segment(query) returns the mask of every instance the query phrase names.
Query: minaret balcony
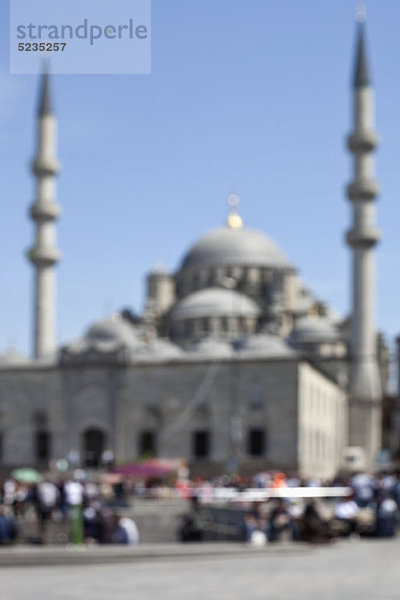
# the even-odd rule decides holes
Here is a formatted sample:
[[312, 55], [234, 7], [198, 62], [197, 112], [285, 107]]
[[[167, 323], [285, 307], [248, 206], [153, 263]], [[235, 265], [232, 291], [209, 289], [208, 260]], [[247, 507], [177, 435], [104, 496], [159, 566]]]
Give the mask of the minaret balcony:
[[374, 200], [379, 193], [379, 187], [376, 181], [367, 179], [363, 179], [352, 183], [348, 185], [347, 189], [347, 193], [348, 197], [351, 201], [358, 200]]
[[61, 210], [60, 206], [57, 203], [48, 201], [49, 202], [36, 202], [30, 206], [30, 216], [36, 221], [51, 221], [56, 219], [60, 216]]
[[60, 169], [60, 163], [55, 158], [45, 157], [40, 157], [40, 156], [34, 160], [32, 164], [32, 170], [35, 175], [40, 176], [46, 175], [49, 176], [53, 176], [57, 174]]
[[350, 135], [349, 136], [347, 141], [349, 149], [353, 152], [370, 152], [374, 150], [378, 144], [379, 139], [376, 133], [371, 131], [363, 131], [361, 132], [357, 132]]
[[52, 247], [32, 247], [28, 252], [28, 256], [30, 260], [34, 265], [39, 266], [51, 266], [60, 261], [61, 255], [60, 251], [56, 248]]
[[381, 234], [379, 230], [371, 227], [370, 229], [360, 231], [356, 229], [352, 229], [347, 232], [346, 237], [347, 244], [353, 248], [358, 247], [370, 248], [377, 244], [381, 237]]

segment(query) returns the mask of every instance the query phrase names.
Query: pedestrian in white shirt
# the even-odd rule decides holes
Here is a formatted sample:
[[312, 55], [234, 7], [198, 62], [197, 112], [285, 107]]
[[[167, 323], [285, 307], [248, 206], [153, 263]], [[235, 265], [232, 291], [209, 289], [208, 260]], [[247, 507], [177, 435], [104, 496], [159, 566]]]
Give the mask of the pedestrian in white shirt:
[[65, 501], [68, 507], [82, 506], [83, 501], [83, 487], [81, 483], [77, 481], [67, 481], [64, 485]]

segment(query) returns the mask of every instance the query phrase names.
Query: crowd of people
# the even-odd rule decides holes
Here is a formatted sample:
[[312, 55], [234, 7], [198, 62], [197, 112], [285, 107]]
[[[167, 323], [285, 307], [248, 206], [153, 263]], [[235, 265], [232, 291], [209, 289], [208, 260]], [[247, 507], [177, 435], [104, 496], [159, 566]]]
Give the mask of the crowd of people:
[[124, 492], [118, 484], [114, 487], [103, 486], [98, 482], [87, 480], [83, 472], [76, 471], [70, 479], [54, 481], [45, 478], [37, 483], [21, 483], [12, 478], [6, 479], [0, 489], [0, 544], [12, 543], [18, 536], [18, 524], [22, 524], [34, 514], [38, 528], [38, 542], [47, 543], [50, 522], [71, 525], [73, 541], [79, 542], [106, 544], [110, 543], [127, 544], [137, 544], [139, 540], [139, 533], [133, 520], [118, 511], [124, 506], [123, 497]]
[[[294, 540], [327, 541], [341, 535], [363, 535], [390, 536], [396, 533], [400, 503], [400, 473], [383, 473], [376, 475], [360, 472], [347, 477], [327, 482], [309, 478], [305, 480], [296, 475], [277, 472], [265, 472], [249, 477], [222, 475], [213, 479], [178, 477], [167, 479], [141, 479], [118, 477], [106, 472], [95, 481], [84, 471], [76, 470], [66, 479], [43, 477], [35, 483], [22, 482], [8, 476], [0, 486], [0, 544], [11, 543], [17, 539], [19, 526], [27, 519], [34, 519], [37, 525], [38, 541], [45, 543], [50, 542], [49, 531], [51, 522], [69, 525], [70, 532], [77, 542], [106, 544], [110, 543], [135, 544], [139, 542], [139, 533], [135, 523], [129, 516], [134, 498], [162, 500], [167, 499], [190, 500], [190, 509], [181, 522], [178, 538], [184, 541], [200, 541], [206, 538], [209, 516], [205, 507], [223, 499], [232, 509], [242, 510], [241, 536], [249, 543], [275, 542], [285, 535]], [[322, 488], [328, 486], [334, 489], [330, 499], [319, 499], [311, 493], [296, 496], [284, 491], [293, 488]], [[249, 490], [265, 492], [265, 498], [255, 501], [241, 496]], [[335, 497], [335, 488], [341, 488], [341, 493]]]
[[247, 542], [257, 545], [262, 539], [264, 543], [278, 541], [284, 533], [293, 541], [303, 541], [315, 543], [329, 542], [338, 537], [360, 537], [364, 536], [385, 537], [391, 537], [395, 535], [398, 524], [398, 505], [391, 497], [378, 498], [367, 507], [360, 506], [354, 493], [337, 501], [330, 507], [329, 502], [316, 499], [308, 499], [302, 502], [285, 500], [281, 498], [264, 503], [256, 502], [244, 517], [244, 535]]
[[[240, 534], [249, 543], [257, 545], [277, 541], [284, 535], [295, 541], [328, 542], [338, 537], [370, 536], [383, 537], [395, 536], [399, 521], [400, 497], [400, 473], [383, 473], [376, 475], [360, 472], [346, 478], [325, 482], [314, 479], [302, 480], [294, 475], [289, 476], [283, 473], [264, 473], [256, 475], [251, 481], [235, 478], [225, 481], [226, 485], [243, 492], [249, 488], [266, 491], [266, 496], [264, 500], [249, 502], [248, 495], [232, 496], [231, 505], [243, 510], [243, 520]], [[194, 489], [198, 495], [189, 512], [183, 520], [178, 536], [183, 542], [204, 539], [207, 535], [207, 511], [203, 509], [200, 500], [206, 503], [208, 498], [215, 497], [216, 488], [211, 486], [210, 482], [197, 481]], [[317, 489], [331, 487], [331, 493], [329, 497], [318, 498]], [[315, 498], [311, 489], [303, 494], [300, 489], [298, 495], [291, 494], [292, 488], [316, 488]], [[218, 481], [219, 486], [224, 482]]]

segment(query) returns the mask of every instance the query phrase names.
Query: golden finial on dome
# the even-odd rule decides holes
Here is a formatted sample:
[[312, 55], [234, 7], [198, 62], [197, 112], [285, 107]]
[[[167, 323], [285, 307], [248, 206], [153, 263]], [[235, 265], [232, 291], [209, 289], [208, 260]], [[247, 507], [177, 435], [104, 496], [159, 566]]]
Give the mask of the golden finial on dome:
[[243, 223], [241, 218], [237, 211], [237, 207], [239, 203], [239, 197], [233, 194], [228, 197], [228, 201], [229, 211], [227, 219], [227, 226], [233, 229], [237, 229], [241, 228]]

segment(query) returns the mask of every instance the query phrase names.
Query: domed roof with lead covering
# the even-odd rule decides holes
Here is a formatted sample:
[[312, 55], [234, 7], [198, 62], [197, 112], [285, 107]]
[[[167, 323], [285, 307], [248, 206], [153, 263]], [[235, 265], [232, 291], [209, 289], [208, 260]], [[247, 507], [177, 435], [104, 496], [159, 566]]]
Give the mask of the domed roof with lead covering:
[[254, 266], [278, 268], [287, 268], [291, 266], [289, 261], [285, 254], [274, 241], [259, 231], [244, 227], [236, 228], [226, 226], [217, 228], [206, 234], [196, 242], [183, 259], [181, 269], [197, 267], [240, 266]]
[[339, 337], [339, 333], [334, 323], [329, 319], [325, 317], [311, 316], [307, 316], [302, 318], [298, 319], [292, 332], [290, 337], [292, 342], [296, 343], [309, 342], [331, 342], [338, 340]]
[[187, 296], [176, 305], [171, 314], [171, 319], [175, 321], [183, 319], [193, 319], [206, 317], [223, 316], [252, 316], [257, 317], [260, 313], [260, 309], [254, 301], [245, 295], [232, 290], [214, 287], [194, 292]]
[[111, 343], [123, 345], [129, 348], [134, 348], [142, 345], [135, 327], [120, 315], [116, 314], [94, 323], [90, 327], [85, 336], [85, 341], [92, 343]]
[[260, 333], [248, 337], [241, 341], [238, 347], [239, 350], [247, 355], [257, 355], [265, 357], [287, 357], [296, 356], [296, 352], [282, 339], [275, 335], [264, 333]]
[[227, 357], [232, 356], [233, 352], [232, 345], [226, 340], [212, 335], [202, 339], [192, 346], [189, 351], [190, 356], [193, 354], [202, 356], [207, 357]]
[[181, 357], [183, 353], [181, 349], [170, 341], [162, 338], [157, 338], [145, 344], [131, 355], [136, 358], [151, 360], [155, 358], [174, 359]]

